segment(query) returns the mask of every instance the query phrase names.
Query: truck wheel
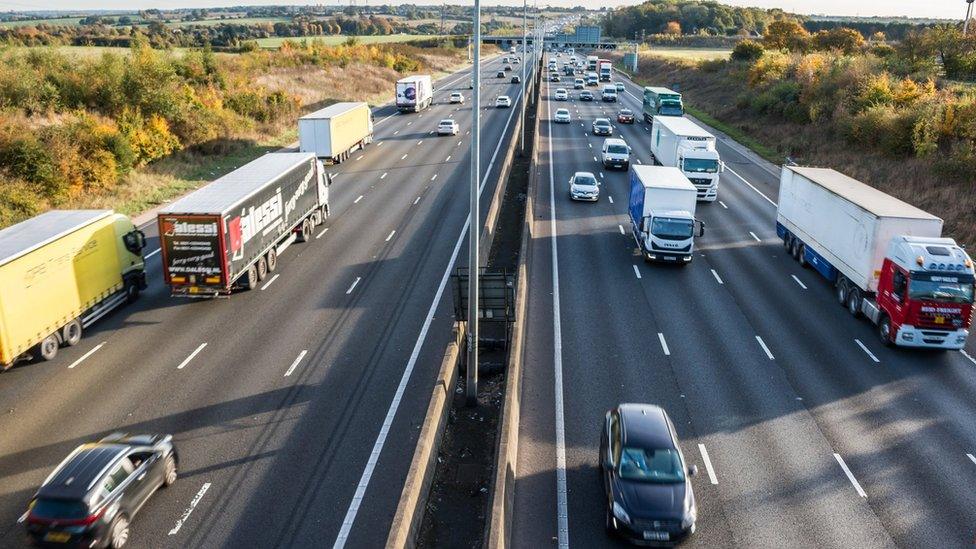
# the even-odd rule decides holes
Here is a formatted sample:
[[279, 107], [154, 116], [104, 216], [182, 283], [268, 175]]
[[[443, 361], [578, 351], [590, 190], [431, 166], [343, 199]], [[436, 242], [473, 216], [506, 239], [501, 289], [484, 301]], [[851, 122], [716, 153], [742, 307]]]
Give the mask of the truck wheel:
[[42, 358], [46, 361], [52, 360], [57, 356], [59, 348], [59, 339], [57, 334], [49, 334], [38, 346], [39, 352]]
[[795, 260], [799, 260], [799, 252], [800, 244], [798, 240], [794, 239], [791, 245], [790, 253]]
[[801, 243], [798, 249], [798, 259], [800, 266], [804, 268], [808, 267], [809, 263], [807, 261], [805, 257], [805, 245]]
[[248, 269], [247, 273], [245, 276], [245, 283], [244, 287], [248, 290], [253, 290], [257, 288], [259, 280], [256, 266], [252, 264]]
[[846, 278], [840, 276], [836, 284], [835, 293], [839, 304], [846, 307], [847, 300], [848, 286]]
[[67, 346], [74, 346], [80, 342], [82, 335], [82, 325], [79, 319], [75, 319], [66, 324], [62, 329], [62, 339]]
[[329, 215], [329, 209], [328, 205], [323, 205], [321, 208], [321, 218], [323, 223], [328, 219]]
[[277, 251], [275, 247], [272, 247], [267, 253], [266, 260], [267, 264], [267, 268], [269, 272], [274, 272], [276, 268], [277, 264]]
[[891, 330], [891, 323], [890, 318], [886, 315], [882, 315], [878, 323], [878, 334], [879, 338], [884, 345], [889, 347], [893, 345]]
[[859, 289], [855, 287], [849, 289], [848, 293], [847, 304], [848, 311], [855, 317], [859, 317], [861, 314], [861, 294]]
[[299, 242], [307, 242], [309, 239], [311, 231], [311, 225], [307, 218], [302, 223], [297, 236], [296, 240]]
[[264, 280], [268, 273], [268, 265], [264, 255], [258, 259], [256, 264], [257, 272], [257, 277], [259, 281]]
[[130, 304], [134, 303], [138, 299], [140, 291], [138, 282], [134, 279], [130, 279], [125, 281], [125, 286], [126, 302]]
[[791, 235], [788, 233], [786, 233], [783, 238], [783, 242], [784, 248], [788, 253], [791, 245]]

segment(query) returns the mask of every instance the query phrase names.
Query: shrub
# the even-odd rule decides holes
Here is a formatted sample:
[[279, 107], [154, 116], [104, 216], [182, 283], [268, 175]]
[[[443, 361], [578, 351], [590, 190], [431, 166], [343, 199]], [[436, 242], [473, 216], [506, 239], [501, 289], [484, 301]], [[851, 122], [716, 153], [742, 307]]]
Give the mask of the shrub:
[[750, 86], [757, 87], [764, 84], [781, 79], [785, 74], [788, 67], [787, 58], [783, 55], [765, 55], [754, 63], [749, 70], [747, 79]]
[[762, 57], [765, 52], [763, 45], [755, 41], [746, 39], [740, 42], [736, 45], [731, 54], [731, 60], [739, 62], [747, 62], [751, 63]]

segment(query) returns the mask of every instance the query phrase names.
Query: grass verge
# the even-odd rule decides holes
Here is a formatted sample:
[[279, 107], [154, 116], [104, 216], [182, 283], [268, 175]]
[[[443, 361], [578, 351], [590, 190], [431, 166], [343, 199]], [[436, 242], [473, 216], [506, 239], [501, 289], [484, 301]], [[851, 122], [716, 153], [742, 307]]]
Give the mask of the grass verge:
[[736, 127], [719, 120], [702, 109], [685, 103], [685, 111], [705, 124], [724, 133], [739, 143], [745, 146], [768, 161], [778, 165], [783, 162], [783, 156], [772, 148], [764, 144], [755, 138]]

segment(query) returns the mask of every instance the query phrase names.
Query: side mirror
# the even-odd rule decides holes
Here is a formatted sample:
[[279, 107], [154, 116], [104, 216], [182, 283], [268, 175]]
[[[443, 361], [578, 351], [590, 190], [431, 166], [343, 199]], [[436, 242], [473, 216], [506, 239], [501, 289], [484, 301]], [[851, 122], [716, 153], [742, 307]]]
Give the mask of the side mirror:
[[688, 469], [688, 475], [691, 476], [695, 476], [698, 472], [698, 470], [697, 465], [691, 465]]
[[703, 221], [697, 220], [695, 221], [696, 227], [696, 232], [695, 236], [697, 237], [701, 237], [704, 235], [705, 229], [705, 224]]
[[726, 170], [726, 164], [724, 161], [720, 161], [720, 173], [724, 173]]

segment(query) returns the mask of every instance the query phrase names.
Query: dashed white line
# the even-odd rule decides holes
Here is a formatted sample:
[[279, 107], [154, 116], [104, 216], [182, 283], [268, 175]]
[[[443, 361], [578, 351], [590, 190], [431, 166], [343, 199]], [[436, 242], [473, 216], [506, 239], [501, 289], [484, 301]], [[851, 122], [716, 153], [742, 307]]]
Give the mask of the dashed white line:
[[200, 345], [182, 362], [177, 366], [177, 369], [182, 369], [199, 353], [209, 344], [205, 342]]
[[608, 199], [611, 204], [615, 203], [614, 202], [613, 197], [609, 195], [608, 194]]
[[865, 498], [868, 497], [859, 483], [852, 473], [843, 459], [838, 453], [834, 453], [835, 458], [843, 470], [845, 474], [856, 490], [860, 497]]
[[326, 228], [316, 235], [315, 239], [318, 239], [322, 237], [323, 235], [329, 231], [329, 229], [327, 226]]
[[278, 279], [280, 275], [279, 274], [275, 274], [259, 289], [262, 291], [266, 290], [272, 283]]
[[618, 228], [619, 230], [622, 235], [626, 235], [624, 228], [623, 229], [622, 225], [618, 224]]
[[159, 248], [145, 255], [143, 259], [145, 260], [150, 258], [160, 253], [161, 252], [161, 248]]
[[638, 164], [642, 164], [641, 160], [639, 158], [635, 158], [635, 160]]
[[714, 277], [719, 284], [724, 285], [724, 282], [717, 272], [716, 273], [715, 269], [710, 269]]
[[287, 377], [291, 375], [302, 360], [307, 354], [307, 350], [302, 350], [297, 357], [286, 371], [283, 377]]
[[639, 270], [637, 266], [638, 265], [632, 265], [636, 278], [640, 279], [642, 278]]
[[403, 160], [407, 158], [408, 154], [404, 154], [401, 158], [401, 160]]
[[424, 140], [419, 140], [417, 144], [417, 146], [418, 146], [422, 145], [423, 141]]
[[357, 277], [351, 285], [346, 292], [347, 295], [352, 293], [356, 286], [357, 286], [361, 279], [361, 277]]
[[976, 456], [970, 453], [966, 453], [967, 457], [975, 464], [976, 464]]
[[744, 178], [736, 172], [730, 168], [727, 170], [734, 175], [742, 181], [753, 190], [761, 196], [761, 197], [774, 206], [777, 206], [777, 203], [772, 200], [749, 182]]
[[420, 201], [421, 197], [419, 195], [412, 204], [415, 205]]
[[602, 178], [603, 180], [604, 176], [603, 172], [599, 172], [599, 176], [601, 180]]
[[389, 242], [392, 239], [396, 232], [396, 230], [392, 230], [389, 234], [385, 240], [385, 242]]
[[448, 162], [450, 162], [451, 158], [451, 155], [450, 155], [445, 159], [445, 163]]
[[397, 135], [399, 132], [399, 130], [398, 130], [394, 132], [393, 135]]
[[212, 484], [210, 482], [203, 484], [201, 488], [191, 501], [189, 505], [182, 515], [177, 521], [174, 527], [169, 531], [168, 535], [172, 536], [178, 533], [193, 511]]
[[461, 146], [462, 142], [463, 141], [458, 141], [456, 146]]
[[715, 473], [706, 448], [703, 444], [699, 443], [698, 446], [711, 484], [717, 485], [718, 483]]
[[384, 142], [382, 141], [381, 141], [377, 143], [376, 147], [378, 147], [382, 146]]
[[670, 351], [663, 333], [658, 333], [660, 343], [663, 351], [666, 356], [670, 356]]
[[853, 339], [857, 344], [875, 363], [879, 363], [881, 361], [857, 338]]
[[791, 276], [794, 280], [802, 289], [806, 290], [807, 286], [795, 275], [791, 275]]
[[438, 174], [434, 174], [431, 178], [430, 181], [432, 181], [436, 180], [437, 176], [438, 176]]
[[362, 160], [364, 156], [365, 155], [361, 155], [355, 159], [357, 161]]
[[598, 160], [596, 156], [593, 157], [594, 162], [597, 162]]
[[770, 360], [775, 360], [773, 355], [763, 340], [760, 336], [756, 335], [755, 337], [757, 341], [763, 350]]
[[380, 177], [380, 180], [384, 179], [388, 174], [388, 172], [384, 172]]
[[364, 197], [363, 195], [359, 195], [354, 201], [354, 205], [355, 204], [362, 200]]
[[410, 126], [412, 124], [412, 120], [411, 122], [409, 122], [405, 125]]
[[728, 209], [728, 207], [723, 201], [719, 200], [718, 202], [724, 209]]
[[755, 234], [754, 232], [750, 231], [749, 230], [749, 234], [758, 242], [762, 242], [762, 239]]
[[67, 367], [70, 369], [73, 369], [96, 352], [106, 344], [106, 342], [101, 342], [93, 348], [80, 357]]

